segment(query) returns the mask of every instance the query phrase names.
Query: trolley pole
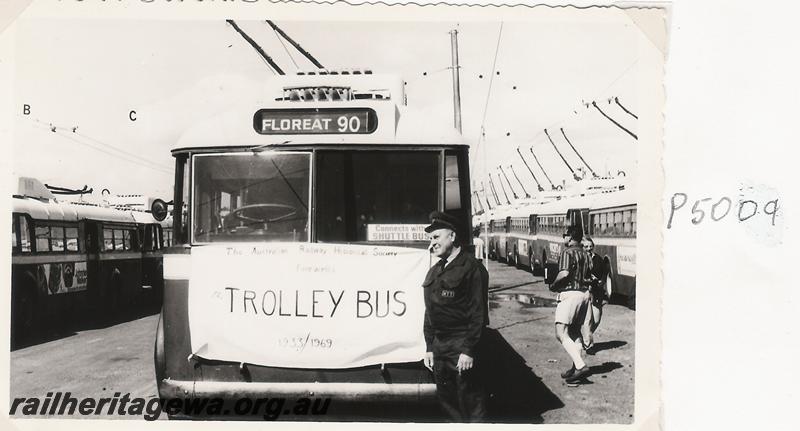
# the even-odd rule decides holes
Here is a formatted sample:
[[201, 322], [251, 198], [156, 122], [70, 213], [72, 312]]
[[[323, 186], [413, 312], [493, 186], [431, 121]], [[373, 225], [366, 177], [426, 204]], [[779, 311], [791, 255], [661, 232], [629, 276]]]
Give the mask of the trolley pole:
[[455, 29], [449, 32], [451, 37], [452, 70], [454, 106], [454, 126], [459, 133], [462, 133], [461, 109], [460, 96], [459, 64], [458, 53], [457, 30]]

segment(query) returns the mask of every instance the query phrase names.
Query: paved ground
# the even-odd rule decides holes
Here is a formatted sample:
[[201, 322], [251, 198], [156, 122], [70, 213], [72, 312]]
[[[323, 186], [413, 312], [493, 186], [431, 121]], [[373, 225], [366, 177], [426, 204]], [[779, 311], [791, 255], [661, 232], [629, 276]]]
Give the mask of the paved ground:
[[[566, 354], [554, 338], [552, 305], [555, 295], [549, 292], [541, 280], [528, 272], [490, 261], [492, 299], [490, 303], [491, 329], [488, 333], [491, 401], [490, 406], [491, 420], [495, 422], [538, 423], [631, 423], [633, 410], [634, 311], [618, 305], [608, 305], [596, 340], [600, 351], [586, 359], [593, 372], [586, 383], [577, 387], [567, 387], [559, 375], [570, 363]], [[157, 323], [157, 314], [142, 316], [130, 316], [111, 323], [63, 329], [60, 334], [11, 352], [11, 397], [44, 397], [48, 392], [69, 391], [76, 397], [113, 397], [115, 392], [148, 399], [157, 396], [153, 368], [153, 339]], [[115, 416], [99, 416], [105, 419]]]
[[490, 288], [495, 299], [490, 300], [491, 325], [516, 353], [524, 364], [517, 364], [517, 375], [525, 375], [524, 368], [530, 369], [525, 380], [529, 388], [517, 403], [519, 412], [530, 411], [525, 421], [549, 423], [629, 423], [633, 421], [634, 399], [634, 323], [635, 311], [619, 305], [605, 305], [603, 318], [596, 334], [597, 354], [585, 356], [585, 360], [592, 368], [592, 375], [587, 379], [588, 383], [575, 387], [568, 387], [559, 374], [572, 363], [554, 336], [554, 308], [517, 301], [514, 296], [525, 301], [542, 298], [551, 303], [557, 295], [550, 293], [540, 277], [534, 277], [528, 272], [495, 262], [490, 262]]

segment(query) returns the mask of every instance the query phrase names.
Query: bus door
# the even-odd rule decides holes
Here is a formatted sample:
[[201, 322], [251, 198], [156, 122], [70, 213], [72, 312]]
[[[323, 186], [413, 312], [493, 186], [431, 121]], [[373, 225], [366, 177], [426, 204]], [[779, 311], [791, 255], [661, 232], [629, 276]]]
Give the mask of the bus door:
[[162, 253], [163, 245], [163, 232], [160, 225], [155, 223], [140, 224], [138, 228], [140, 241], [139, 242], [142, 254], [141, 270], [143, 300], [149, 305], [155, 302], [159, 303], [163, 284], [163, 268], [162, 261], [163, 257]]
[[138, 240], [136, 225], [101, 222], [99, 226], [99, 237], [98, 268], [97, 273], [99, 305], [107, 315], [115, 316], [125, 308], [137, 303], [141, 299], [142, 281], [142, 255]]
[[530, 268], [534, 276], [541, 276], [543, 273], [544, 263], [541, 259], [541, 254], [538, 254], [536, 246], [537, 242], [538, 222], [538, 216], [535, 214], [529, 214], [529, 228], [528, 232], [532, 238], [529, 243], [529, 248], [528, 255]]

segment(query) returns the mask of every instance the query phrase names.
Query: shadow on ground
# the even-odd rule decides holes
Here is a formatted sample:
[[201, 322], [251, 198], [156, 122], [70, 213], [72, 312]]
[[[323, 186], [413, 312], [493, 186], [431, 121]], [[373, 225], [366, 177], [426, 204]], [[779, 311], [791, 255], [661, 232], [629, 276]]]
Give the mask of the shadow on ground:
[[482, 346], [487, 385], [490, 396], [488, 409], [489, 417], [489, 422], [512, 423], [542, 423], [542, 413], [550, 410], [564, 407], [564, 403], [553, 393], [531, 369], [524, 360], [496, 329], [487, 329], [484, 335], [485, 340]]
[[23, 334], [17, 339], [12, 339], [11, 346], [12, 351], [74, 336], [79, 332], [89, 330], [104, 329], [118, 324], [135, 320], [148, 316], [159, 313], [161, 308], [160, 304], [143, 304], [112, 314], [101, 316], [95, 314], [87, 313], [81, 316], [75, 316], [59, 319], [57, 324], [53, 322], [43, 322], [30, 330], [29, 334]]
[[627, 345], [627, 342], [619, 340], [613, 340], [615, 341], [600, 342], [596, 342], [591, 348], [591, 353], [596, 353], [600, 351], [613, 349], [621, 347]]

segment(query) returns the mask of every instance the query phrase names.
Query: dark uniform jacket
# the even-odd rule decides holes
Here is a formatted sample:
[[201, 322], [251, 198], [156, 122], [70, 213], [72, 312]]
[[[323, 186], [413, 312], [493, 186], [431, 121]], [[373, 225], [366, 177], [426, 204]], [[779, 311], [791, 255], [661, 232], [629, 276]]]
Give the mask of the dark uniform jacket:
[[423, 284], [425, 305], [424, 335], [428, 352], [435, 352], [435, 339], [460, 339], [460, 352], [473, 357], [484, 325], [488, 324], [488, 273], [483, 265], [463, 249], [445, 268], [445, 260], [440, 261], [429, 270]]

